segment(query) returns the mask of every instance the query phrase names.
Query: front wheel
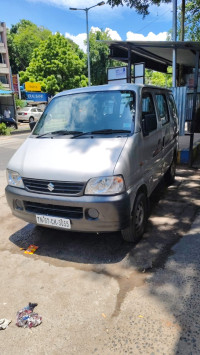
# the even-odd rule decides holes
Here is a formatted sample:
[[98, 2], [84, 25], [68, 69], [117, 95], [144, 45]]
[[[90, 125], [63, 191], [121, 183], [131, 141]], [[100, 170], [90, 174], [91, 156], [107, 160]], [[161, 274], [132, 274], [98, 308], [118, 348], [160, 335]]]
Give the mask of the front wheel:
[[144, 232], [146, 226], [147, 220], [147, 200], [146, 195], [142, 192], [140, 192], [136, 197], [130, 221], [130, 225], [128, 227], [121, 231], [123, 239], [128, 242], [132, 242], [137, 243], [141, 238]]

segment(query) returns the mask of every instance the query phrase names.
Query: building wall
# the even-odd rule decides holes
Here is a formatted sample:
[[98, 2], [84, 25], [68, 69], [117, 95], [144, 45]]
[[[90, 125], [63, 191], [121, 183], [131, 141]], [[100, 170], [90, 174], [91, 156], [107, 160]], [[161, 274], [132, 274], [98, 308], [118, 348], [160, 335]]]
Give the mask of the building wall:
[[11, 85], [10, 72], [11, 74], [9, 59], [7, 43], [6, 29], [6, 25], [4, 22], [0, 22], [0, 81], [6, 89], [11, 89]]

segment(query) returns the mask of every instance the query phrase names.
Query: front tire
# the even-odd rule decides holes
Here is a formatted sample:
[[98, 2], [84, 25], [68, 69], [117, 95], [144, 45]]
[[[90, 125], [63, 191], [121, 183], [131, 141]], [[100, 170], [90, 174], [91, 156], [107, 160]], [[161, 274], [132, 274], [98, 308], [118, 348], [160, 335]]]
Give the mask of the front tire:
[[136, 197], [131, 217], [130, 221], [130, 225], [128, 227], [121, 231], [123, 239], [128, 242], [130, 242], [137, 243], [141, 238], [144, 232], [146, 226], [147, 220], [147, 199], [146, 195], [142, 192], [141, 193], [140, 191]]

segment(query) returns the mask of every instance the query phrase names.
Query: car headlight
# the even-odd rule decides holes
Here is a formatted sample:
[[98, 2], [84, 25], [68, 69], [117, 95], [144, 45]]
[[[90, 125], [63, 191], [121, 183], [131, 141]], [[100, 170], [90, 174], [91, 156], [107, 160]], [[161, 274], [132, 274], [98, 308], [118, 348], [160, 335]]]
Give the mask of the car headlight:
[[86, 185], [85, 194], [90, 195], [112, 195], [121, 193], [125, 190], [125, 186], [123, 177], [119, 175], [117, 176], [104, 177], [94, 178], [90, 179]]
[[21, 176], [16, 172], [11, 170], [7, 170], [7, 177], [8, 185], [14, 186], [17, 187], [24, 188], [24, 186]]

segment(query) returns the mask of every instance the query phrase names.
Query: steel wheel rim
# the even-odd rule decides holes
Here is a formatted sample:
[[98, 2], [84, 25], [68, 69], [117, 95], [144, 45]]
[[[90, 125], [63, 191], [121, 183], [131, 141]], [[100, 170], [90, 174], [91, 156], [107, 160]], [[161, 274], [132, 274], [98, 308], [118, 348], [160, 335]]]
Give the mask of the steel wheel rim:
[[136, 230], [140, 230], [143, 224], [144, 218], [144, 207], [142, 202], [140, 202], [137, 207], [135, 217], [135, 224]]

